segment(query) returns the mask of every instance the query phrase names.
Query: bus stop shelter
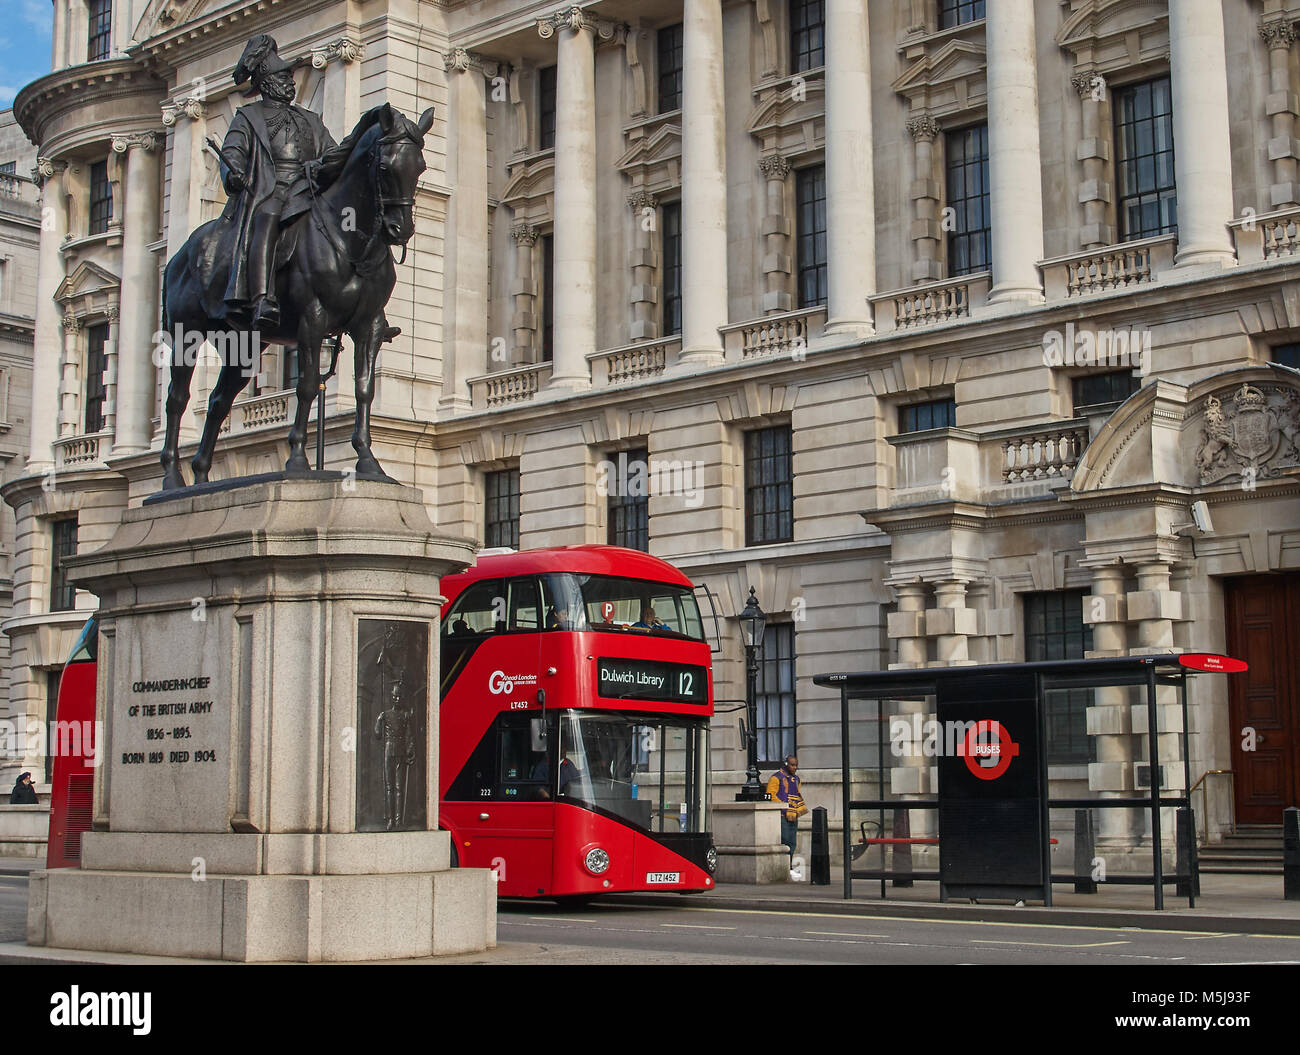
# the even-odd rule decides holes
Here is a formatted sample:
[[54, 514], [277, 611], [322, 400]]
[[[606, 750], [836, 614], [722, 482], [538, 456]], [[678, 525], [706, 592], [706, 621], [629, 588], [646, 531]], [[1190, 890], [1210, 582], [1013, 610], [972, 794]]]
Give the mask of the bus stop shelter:
[[[1034, 899], [1052, 905], [1052, 882], [1078, 882], [1078, 875], [1052, 876], [1049, 812], [1055, 810], [1141, 810], [1147, 814], [1151, 874], [1106, 874], [1099, 882], [1152, 884], [1155, 909], [1163, 909], [1164, 884], [1177, 883], [1195, 906], [1196, 866], [1190, 795], [1186, 678], [1199, 673], [1232, 673], [1246, 669], [1243, 661], [1210, 654], [1185, 653], [815, 675], [814, 683], [840, 690], [844, 850], [844, 898], [851, 899], [853, 879], [880, 879], [883, 898], [886, 878], [908, 886], [913, 879], [938, 879], [941, 901], [953, 897]], [[1102, 699], [1099, 690], [1139, 717], [1145, 709], [1145, 729], [1134, 722], [1127, 734], [1147, 737], [1145, 794], [1105, 793], [1083, 799], [1049, 797], [1045, 701], [1055, 693], [1083, 694], [1090, 703]], [[855, 870], [852, 836], [854, 814], [875, 810], [880, 837], [867, 841], [909, 853], [916, 843], [938, 846], [938, 873], [888, 872]], [[850, 771], [852, 721], [877, 723], [876, 765], [881, 798], [853, 799]], [[937, 795], [884, 793], [894, 781], [900, 750], [914, 751], [922, 739], [937, 771]], [[912, 810], [937, 811], [936, 834], [925, 838], [911, 838], [910, 827], [886, 837], [886, 810], [909, 816]], [[1163, 862], [1161, 808], [1178, 809], [1180, 867], [1168, 875]], [[906, 716], [886, 712], [897, 704], [910, 711], [911, 728]], [[886, 720], [900, 735], [885, 736]], [[1159, 727], [1162, 705], [1166, 713], [1166, 729]], [[1182, 794], [1161, 793], [1180, 784]], [[1181, 766], [1181, 782], [1172, 775]]]

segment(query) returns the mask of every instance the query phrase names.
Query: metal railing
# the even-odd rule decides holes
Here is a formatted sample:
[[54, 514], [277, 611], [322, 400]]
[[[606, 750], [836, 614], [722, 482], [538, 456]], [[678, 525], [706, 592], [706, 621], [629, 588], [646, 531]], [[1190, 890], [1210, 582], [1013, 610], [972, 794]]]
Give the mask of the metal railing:
[[[1202, 844], [1208, 844], [1208, 787], [1207, 778], [1211, 776], [1231, 776], [1235, 773], [1231, 768], [1221, 770], [1207, 770], [1192, 786], [1188, 793], [1189, 802], [1197, 789], [1201, 787], [1202, 799], [1202, 809], [1200, 814], [1202, 822]], [[1231, 833], [1236, 834], [1235, 805], [1235, 781], [1229, 781], [1229, 823]]]

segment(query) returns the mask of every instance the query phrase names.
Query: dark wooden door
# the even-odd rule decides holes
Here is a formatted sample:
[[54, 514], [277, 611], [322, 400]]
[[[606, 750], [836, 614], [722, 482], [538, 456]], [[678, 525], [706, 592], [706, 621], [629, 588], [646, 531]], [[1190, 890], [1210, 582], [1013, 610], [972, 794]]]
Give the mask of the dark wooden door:
[[1226, 677], [1228, 685], [1237, 822], [1245, 824], [1281, 824], [1283, 808], [1300, 804], [1300, 692], [1296, 681], [1300, 668], [1300, 574], [1236, 578], [1224, 582], [1228, 653], [1249, 662], [1248, 672]]

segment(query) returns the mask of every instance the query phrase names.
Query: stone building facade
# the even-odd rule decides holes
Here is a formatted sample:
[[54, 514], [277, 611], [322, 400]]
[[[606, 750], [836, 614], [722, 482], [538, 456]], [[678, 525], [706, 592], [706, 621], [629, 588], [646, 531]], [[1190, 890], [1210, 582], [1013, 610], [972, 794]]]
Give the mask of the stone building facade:
[[[3, 491], [17, 516], [12, 713], [41, 714], [45, 684], [94, 598], [57, 611], [57, 545], [100, 546], [122, 511], [157, 488], [161, 377], [150, 361], [162, 263], [224, 199], [206, 137], [220, 139], [241, 96], [229, 74], [250, 33], [273, 32], [284, 56], [302, 56], [299, 100], [320, 108], [336, 139], [368, 108], [386, 99], [409, 115], [437, 107], [417, 200], [417, 229], [387, 313], [404, 333], [380, 355], [374, 446], [390, 474], [419, 487], [445, 531], [528, 547], [639, 539], [713, 592], [722, 616], [713, 758], [719, 798], [744, 778], [735, 718], [745, 685], [735, 617], [752, 585], [770, 619], [762, 682], [764, 756], [798, 748], [811, 802], [839, 811], [839, 701], [811, 684], [820, 671], [1181, 650], [1243, 652], [1257, 671], [1238, 693], [1221, 677], [1193, 682], [1188, 737], [1193, 782], [1207, 788], [1210, 831], [1226, 827], [1233, 784], [1237, 819], [1271, 824], [1300, 794], [1300, 672], [1284, 644], [1300, 633], [1300, 378], [1290, 372], [1300, 340], [1297, 5], [1283, 0], [1001, 0], [996, 4], [950, 0], [605, 0], [579, 5], [503, 0], [113, 0], [108, 41], [88, 35], [80, 2], [56, 0], [54, 72], [21, 92], [15, 114], [38, 148], [42, 198], [55, 220], [41, 235], [31, 442], [24, 473]], [[1132, 793], [1150, 756], [1135, 703], [1101, 695], [1061, 701], [1051, 716], [1052, 785], [1069, 793]], [[278, 351], [237, 406], [213, 476], [278, 468], [283, 460], [292, 358]], [[329, 465], [350, 466], [351, 378], [346, 356], [326, 398]], [[893, 792], [923, 796], [933, 788], [929, 765], [900, 761], [884, 778]], [[620, 453], [650, 463], [647, 498], [608, 485]], [[201, 370], [183, 438], [193, 442], [214, 370]], [[1161, 706], [1170, 754], [1180, 742], [1177, 709]], [[1242, 753], [1244, 726], [1264, 733], [1259, 750]]]

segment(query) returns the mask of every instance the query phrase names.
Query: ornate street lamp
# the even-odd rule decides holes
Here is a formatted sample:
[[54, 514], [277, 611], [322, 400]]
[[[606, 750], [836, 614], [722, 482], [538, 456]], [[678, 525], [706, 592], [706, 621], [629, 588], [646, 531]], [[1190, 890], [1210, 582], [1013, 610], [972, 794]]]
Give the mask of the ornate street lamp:
[[758, 654], [762, 647], [766, 621], [766, 617], [756, 598], [755, 589], [751, 586], [745, 606], [739, 617], [743, 643], [746, 651], [747, 679], [746, 702], [748, 727], [745, 731], [748, 763], [747, 781], [736, 796], [736, 801], [765, 801], [766, 794], [759, 782], [757, 747], [756, 690], [758, 668]]

